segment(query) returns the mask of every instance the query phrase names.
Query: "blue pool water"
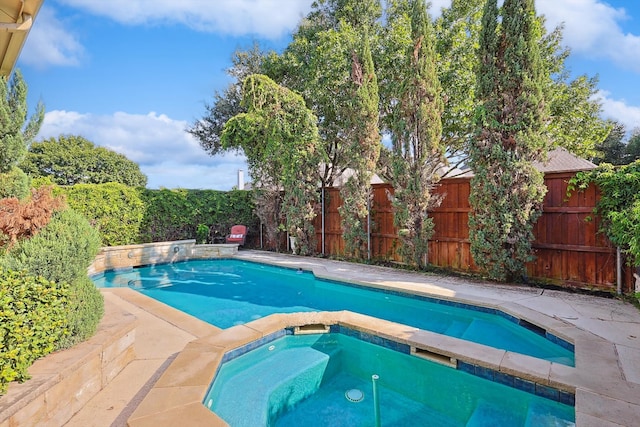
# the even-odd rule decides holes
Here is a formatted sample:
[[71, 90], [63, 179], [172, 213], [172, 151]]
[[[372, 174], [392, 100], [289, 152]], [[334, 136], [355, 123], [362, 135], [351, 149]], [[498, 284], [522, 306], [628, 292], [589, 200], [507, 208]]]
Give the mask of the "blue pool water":
[[372, 374], [379, 375], [377, 382], [380, 422], [384, 426], [436, 426], [440, 427], [469, 426], [575, 426], [575, 411], [571, 404], [561, 403], [561, 399], [552, 400], [413, 356], [338, 333], [320, 335], [284, 336], [222, 364], [203, 403], [233, 427], [274, 426], [374, 426], [375, 420]]
[[109, 271], [95, 277], [94, 281], [98, 287], [129, 287], [221, 328], [226, 328], [251, 321], [275, 313], [348, 310], [506, 350], [516, 352], [574, 367], [574, 354], [570, 345], [538, 328], [521, 326], [516, 319], [502, 313], [480, 308], [476, 309], [430, 299], [382, 291], [317, 279], [311, 273], [238, 260], [201, 260], [143, 267], [127, 271]]

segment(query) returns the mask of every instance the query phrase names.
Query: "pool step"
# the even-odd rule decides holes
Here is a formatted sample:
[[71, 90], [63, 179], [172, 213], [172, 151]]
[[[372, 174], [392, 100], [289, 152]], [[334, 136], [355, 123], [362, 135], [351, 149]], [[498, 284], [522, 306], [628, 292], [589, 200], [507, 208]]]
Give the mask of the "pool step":
[[[261, 362], [242, 371], [227, 380], [223, 389], [216, 401], [212, 403], [211, 409], [227, 422], [230, 426], [237, 427], [246, 426], [251, 427], [269, 424], [269, 420], [285, 409], [293, 406], [300, 401], [317, 391], [322, 381], [331, 357], [336, 357], [337, 349], [332, 355], [309, 347], [284, 349], [270, 355]], [[263, 410], [256, 410], [257, 406]]]

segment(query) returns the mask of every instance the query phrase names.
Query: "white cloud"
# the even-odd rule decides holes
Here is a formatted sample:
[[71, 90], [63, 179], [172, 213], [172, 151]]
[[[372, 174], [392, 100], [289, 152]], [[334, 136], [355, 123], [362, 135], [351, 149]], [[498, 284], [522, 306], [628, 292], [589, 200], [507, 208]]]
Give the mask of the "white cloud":
[[104, 146], [124, 155], [129, 159], [139, 164], [141, 169], [148, 177], [148, 188], [203, 188], [227, 190], [237, 184], [237, 169], [246, 169], [246, 163], [243, 156], [232, 154], [212, 157], [203, 151], [196, 140], [184, 130], [188, 125], [186, 121], [173, 120], [165, 115], [153, 112], [143, 115], [117, 112], [112, 115], [97, 115], [57, 110], [46, 113], [38, 139], [45, 139], [62, 135], [79, 135], [100, 146]]
[[252, 34], [270, 38], [276, 38], [294, 29], [302, 17], [309, 11], [312, 0], [143, 0], [59, 0], [59, 2], [89, 11], [94, 14], [108, 17], [120, 23], [131, 24], [179, 23], [199, 31], [223, 33], [234, 35]]
[[36, 17], [36, 21], [33, 27], [30, 31], [24, 47], [21, 53], [20, 60], [26, 64], [42, 68], [52, 65], [57, 66], [77, 66], [84, 54], [84, 48], [77, 39], [75, 35], [68, 31], [66, 25], [56, 17], [55, 12], [49, 7], [43, 6]]
[[441, 14], [441, 9], [444, 8], [450, 8], [451, 6], [451, 0], [431, 0], [431, 6], [429, 10], [430, 14], [432, 18], [436, 18], [440, 16]]
[[537, 12], [546, 16], [549, 28], [553, 28], [564, 22], [564, 42], [571, 48], [573, 53], [594, 59], [609, 59], [619, 66], [640, 73], [640, 34], [625, 33], [618, 23], [629, 18], [624, 9], [617, 9], [599, 0], [538, 0], [536, 4]]
[[636, 128], [640, 127], [640, 106], [632, 106], [627, 104], [625, 100], [615, 99], [612, 98], [610, 93], [606, 91], [599, 91], [597, 95], [602, 103], [603, 115], [606, 118], [612, 118], [621, 123], [624, 124], [627, 131], [631, 131]]

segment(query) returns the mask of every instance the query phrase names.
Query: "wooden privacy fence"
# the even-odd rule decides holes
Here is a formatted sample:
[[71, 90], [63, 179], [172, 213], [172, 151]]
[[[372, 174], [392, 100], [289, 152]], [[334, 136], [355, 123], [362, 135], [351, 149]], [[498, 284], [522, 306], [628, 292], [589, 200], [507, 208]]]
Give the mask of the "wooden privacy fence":
[[[545, 173], [545, 183], [548, 189], [543, 206], [543, 213], [534, 228], [535, 239], [533, 247], [536, 260], [527, 264], [527, 271], [530, 278], [567, 287], [575, 287], [605, 290], [616, 290], [616, 250], [599, 230], [599, 219], [592, 212], [599, 197], [599, 191], [593, 184], [584, 192], [575, 192], [567, 199], [567, 183], [574, 173]], [[450, 178], [442, 180], [437, 191], [444, 195], [443, 204], [429, 212], [434, 221], [434, 233], [429, 242], [428, 260], [431, 265], [463, 272], [479, 272], [470, 252], [469, 230], [468, 226], [470, 183], [470, 178]], [[371, 256], [375, 259], [400, 260], [397, 251], [399, 243], [397, 231], [393, 224], [393, 213], [388, 195], [393, 193], [393, 188], [387, 184], [374, 184], [371, 211]], [[324, 215], [319, 215], [315, 221], [318, 244], [317, 251], [328, 255], [340, 255], [344, 253], [344, 243], [338, 210], [342, 203], [338, 188], [329, 188], [324, 190]], [[623, 291], [632, 290], [633, 274], [632, 268], [624, 267], [622, 277]]]

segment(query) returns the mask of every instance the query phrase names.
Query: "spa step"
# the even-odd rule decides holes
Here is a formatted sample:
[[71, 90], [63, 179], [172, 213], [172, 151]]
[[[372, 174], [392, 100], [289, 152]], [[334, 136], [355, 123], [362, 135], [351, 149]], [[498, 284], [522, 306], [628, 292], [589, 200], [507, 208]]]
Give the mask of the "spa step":
[[550, 409], [551, 403], [547, 404], [544, 402], [537, 401], [530, 405], [525, 423], [525, 427], [549, 426], [558, 427], [564, 427], [575, 426], [575, 424], [566, 420], [559, 419], [551, 415], [553, 409]]
[[500, 408], [487, 401], [482, 400], [481, 399], [467, 422], [466, 427], [483, 427], [504, 426], [513, 425], [513, 420], [511, 416]]
[[[268, 425], [270, 418], [283, 408], [290, 407], [312, 394], [319, 388], [324, 376], [331, 357], [335, 357], [338, 351], [333, 354], [328, 354], [309, 347], [290, 349], [284, 349], [266, 358], [261, 362], [238, 373], [226, 381], [223, 391], [216, 401], [211, 403], [211, 409], [232, 426], [253, 426]], [[255, 411], [255, 407], [261, 407], [262, 410]], [[210, 402], [204, 402], [208, 406]]]
[[469, 327], [470, 323], [467, 321], [463, 321], [453, 320], [444, 333], [445, 335], [458, 338], [462, 337], [466, 331]]

